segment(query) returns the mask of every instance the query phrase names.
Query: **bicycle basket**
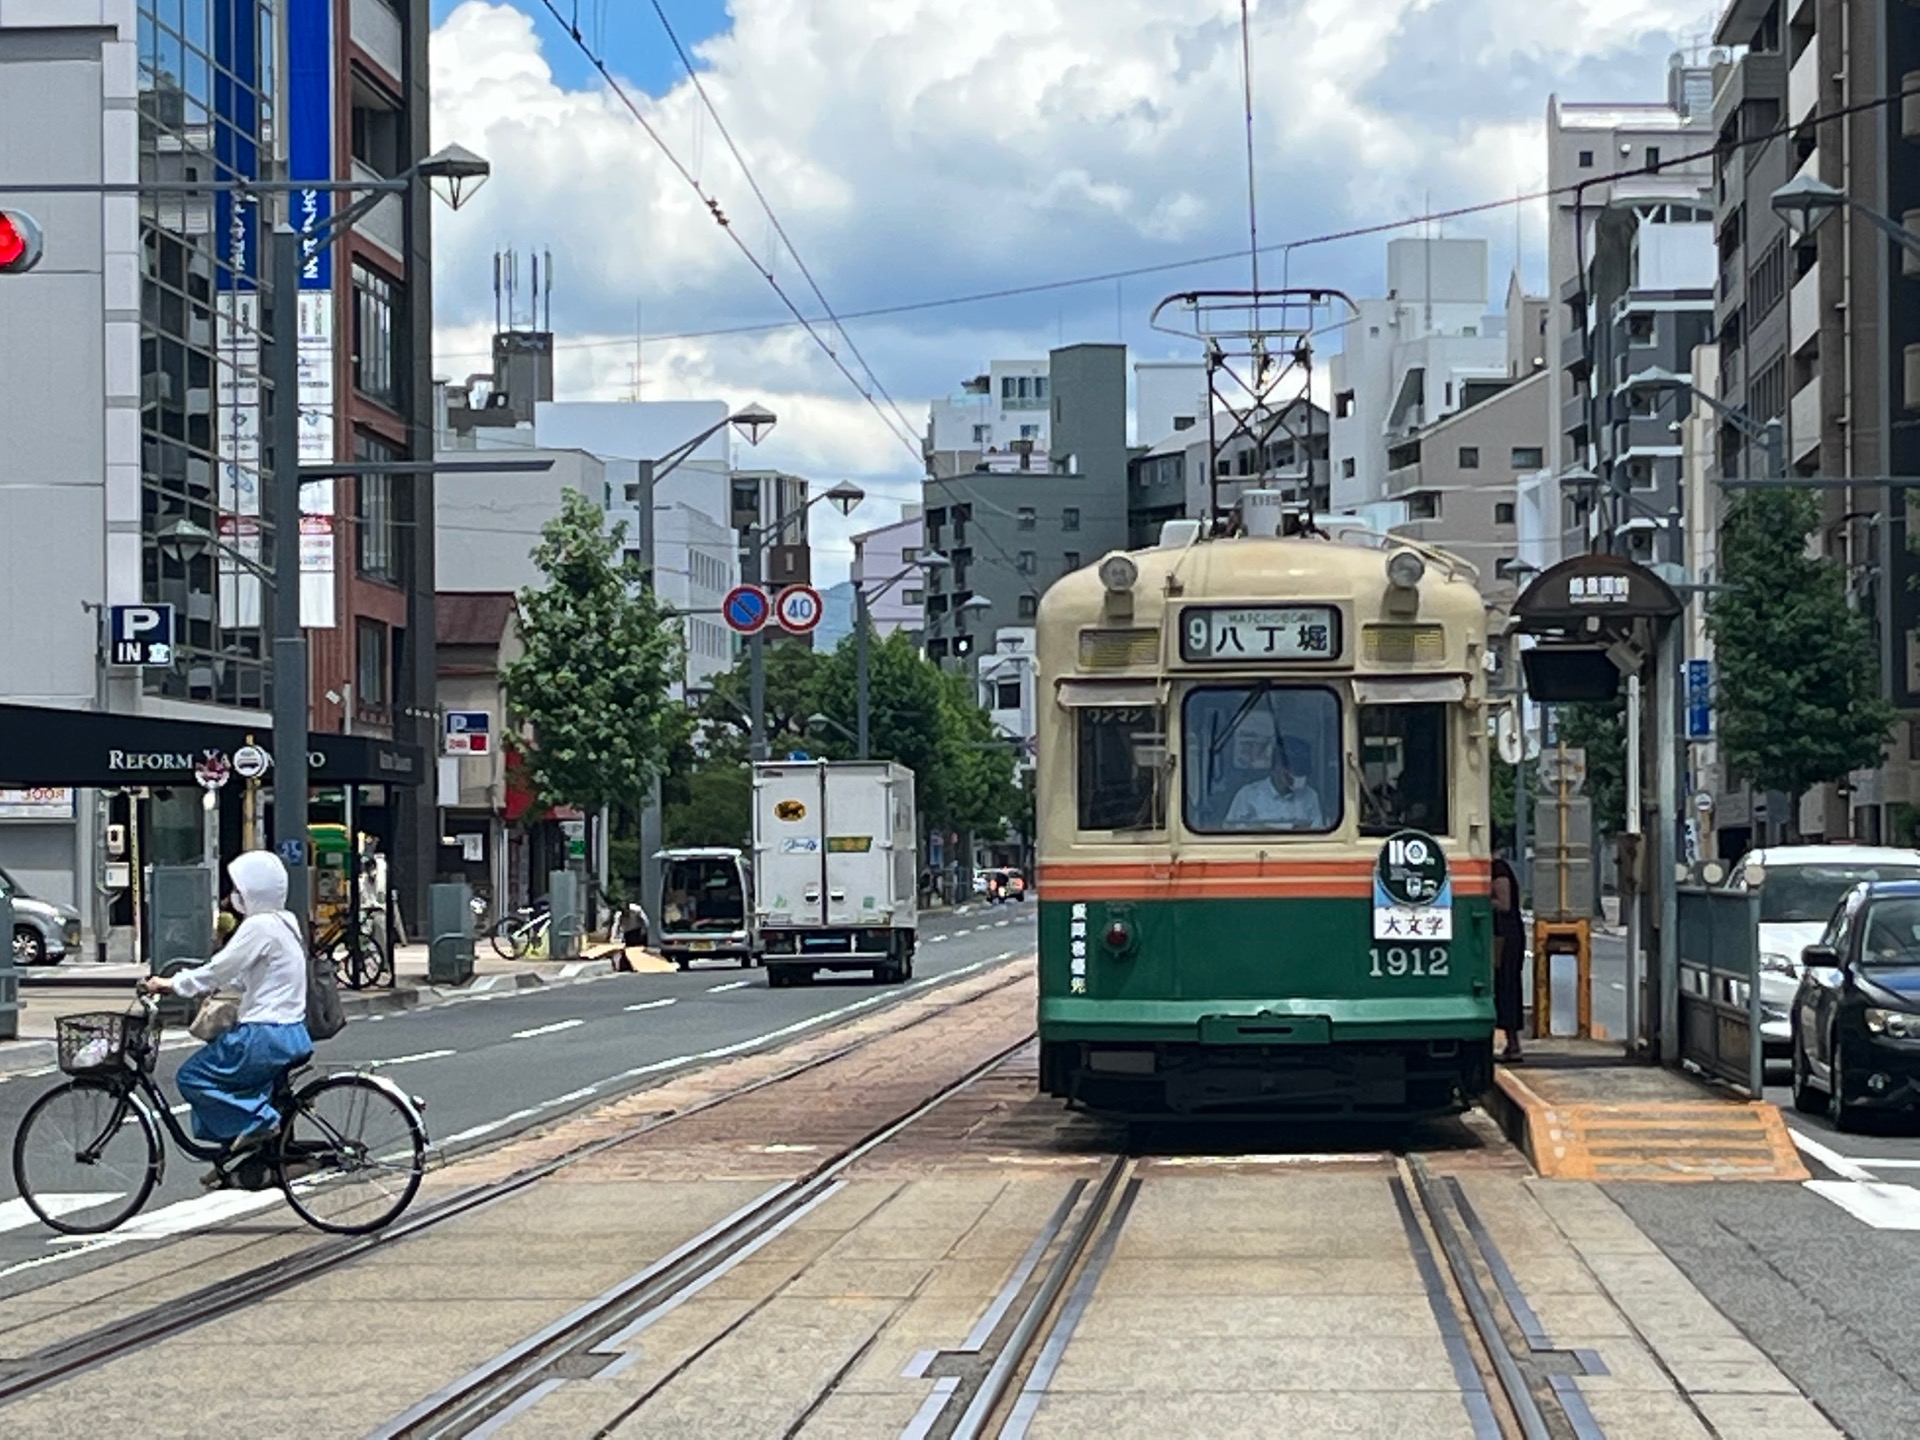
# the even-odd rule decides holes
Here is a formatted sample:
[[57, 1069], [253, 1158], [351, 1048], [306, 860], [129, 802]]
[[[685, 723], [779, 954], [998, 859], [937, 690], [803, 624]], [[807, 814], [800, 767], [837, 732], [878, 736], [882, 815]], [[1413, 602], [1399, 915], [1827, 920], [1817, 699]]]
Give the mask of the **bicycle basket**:
[[116, 1071], [138, 1061], [147, 1038], [147, 1018], [139, 1013], [97, 1012], [57, 1018], [58, 1064], [64, 1072], [75, 1075], [94, 1074]]

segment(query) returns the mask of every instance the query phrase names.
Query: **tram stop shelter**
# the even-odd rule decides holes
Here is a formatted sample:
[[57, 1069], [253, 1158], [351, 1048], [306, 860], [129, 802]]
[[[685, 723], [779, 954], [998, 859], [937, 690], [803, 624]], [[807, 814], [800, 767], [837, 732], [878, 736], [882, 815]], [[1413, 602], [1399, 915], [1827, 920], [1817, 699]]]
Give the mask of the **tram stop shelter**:
[[1628, 922], [1628, 1052], [1675, 1067], [1685, 1064], [1758, 1099], [1763, 1082], [1758, 1010], [1757, 941], [1746, 896], [1687, 882], [1691, 873], [1685, 849], [1685, 657], [1681, 599], [1656, 571], [1621, 556], [1595, 553], [1571, 557], [1534, 576], [1514, 602], [1509, 634], [1531, 640], [1519, 653], [1527, 694], [1536, 702], [1617, 701], [1625, 688], [1629, 755], [1628, 812], [1618, 819], [1623, 918]]

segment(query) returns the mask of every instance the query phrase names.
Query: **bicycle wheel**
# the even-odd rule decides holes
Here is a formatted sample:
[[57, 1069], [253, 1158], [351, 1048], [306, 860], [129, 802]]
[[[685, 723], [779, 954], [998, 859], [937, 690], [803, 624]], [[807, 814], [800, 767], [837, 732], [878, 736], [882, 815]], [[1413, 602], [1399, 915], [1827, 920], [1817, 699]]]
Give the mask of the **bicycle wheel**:
[[279, 1157], [280, 1180], [292, 1209], [316, 1229], [341, 1234], [364, 1234], [383, 1228], [403, 1212], [419, 1189], [425, 1166], [427, 1135], [415, 1112], [388, 1087], [360, 1074], [329, 1076], [308, 1084], [295, 1097], [293, 1114], [281, 1131]]
[[164, 1147], [158, 1123], [143, 1099], [111, 1084], [91, 1079], [75, 1079], [42, 1095], [28, 1110], [14, 1139], [13, 1170], [16, 1187], [32, 1212], [49, 1226], [67, 1234], [96, 1234], [114, 1229], [142, 1208], [158, 1180]]
[[361, 933], [359, 956], [362, 973], [368, 985], [391, 987], [396, 983], [391, 954], [375, 932], [367, 930]]
[[493, 949], [498, 956], [504, 959], [521, 958], [526, 952], [528, 941], [525, 927], [513, 917], [504, 917], [495, 924], [489, 938]]
[[367, 978], [363, 960], [356, 948], [345, 936], [335, 938], [322, 952], [332, 962], [338, 982], [342, 987], [357, 991], [364, 987]]

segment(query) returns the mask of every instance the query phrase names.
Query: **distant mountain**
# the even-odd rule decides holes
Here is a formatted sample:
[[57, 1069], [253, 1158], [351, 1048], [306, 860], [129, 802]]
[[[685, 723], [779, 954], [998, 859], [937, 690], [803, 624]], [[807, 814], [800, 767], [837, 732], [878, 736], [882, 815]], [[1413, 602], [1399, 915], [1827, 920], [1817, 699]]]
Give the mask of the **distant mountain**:
[[821, 592], [824, 605], [822, 618], [814, 633], [814, 646], [816, 650], [829, 652], [836, 648], [841, 640], [852, 633], [854, 621], [854, 589], [850, 580], [826, 588]]

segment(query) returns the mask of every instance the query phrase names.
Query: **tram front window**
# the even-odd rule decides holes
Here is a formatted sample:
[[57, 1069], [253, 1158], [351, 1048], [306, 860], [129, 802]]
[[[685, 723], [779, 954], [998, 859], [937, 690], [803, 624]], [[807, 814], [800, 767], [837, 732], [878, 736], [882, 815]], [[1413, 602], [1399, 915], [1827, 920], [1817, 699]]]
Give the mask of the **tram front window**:
[[1086, 706], [1077, 711], [1077, 824], [1081, 831], [1129, 831], [1161, 829], [1165, 824], [1161, 785], [1165, 747], [1164, 720], [1159, 706]]
[[1212, 686], [1190, 690], [1183, 705], [1183, 799], [1186, 828], [1199, 833], [1326, 833], [1340, 824], [1344, 796], [1339, 773], [1343, 749], [1339, 700], [1327, 687], [1263, 684], [1248, 686]]
[[1439, 835], [1449, 834], [1447, 717], [1445, 705], [1437, 703], [1362, 705], [1357, 710], [1361, 784], [1360, 833], [1367, 836], [1388, 835], [1407, 827]]

